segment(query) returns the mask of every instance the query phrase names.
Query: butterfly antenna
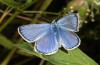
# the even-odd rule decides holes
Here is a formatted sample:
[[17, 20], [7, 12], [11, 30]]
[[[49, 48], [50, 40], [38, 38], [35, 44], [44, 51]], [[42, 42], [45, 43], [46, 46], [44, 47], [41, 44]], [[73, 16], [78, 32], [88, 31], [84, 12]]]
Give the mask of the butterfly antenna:
[[54, 21], [58, 21], [56, 20], [61, 16], [62, 12], [61, 11]]
[[51, 21], [43, 17], [40, 17], [43, 19], [49, 22], [51, 22]]
[[54, 20], [57, 20], [61, 15], [62, 17], [62, 13], [63, 14], [65, 9], [64, 9], [60, 12], [59, 13], [59, 14], [57, 18]]

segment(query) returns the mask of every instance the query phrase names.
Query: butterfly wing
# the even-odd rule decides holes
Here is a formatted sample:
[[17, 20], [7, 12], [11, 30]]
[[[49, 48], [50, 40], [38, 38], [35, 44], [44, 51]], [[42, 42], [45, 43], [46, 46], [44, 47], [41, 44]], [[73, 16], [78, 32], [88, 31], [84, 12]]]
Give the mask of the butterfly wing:
[[19, 33], [23, 38], [24, 39], [28, 42], [30, 43], [36, 41], [37, 40], [46, 34], [50, 28], [50, 25], [48, 24], [30, 24], [28, 25], [24, 25], [19, 27], [18, 30]]
[[67, 30], [77, 32], [78, 30], [78, 15], [75, 13], [71, 14], [69, 14], [63, 17], [59, 20], [58, 21], [57, 23], [59, 26], [60, 27]]
[[58, 49], [58, 45], [55, 34], [54, 33], [51, 29], [46, 35], [37, 41], [36, 41], [34, 49], [35, 49], [35, 51], [42, 53], [46, 55], [48, 55], [56, 53]]
[[68, 50], [71, 50], [78, 47], [80, 44], [80, 40], [78, 36], [74, 33], [73, 32], [62, 29], [59, 29], [59, 34], [61, 43], [64, 48]]

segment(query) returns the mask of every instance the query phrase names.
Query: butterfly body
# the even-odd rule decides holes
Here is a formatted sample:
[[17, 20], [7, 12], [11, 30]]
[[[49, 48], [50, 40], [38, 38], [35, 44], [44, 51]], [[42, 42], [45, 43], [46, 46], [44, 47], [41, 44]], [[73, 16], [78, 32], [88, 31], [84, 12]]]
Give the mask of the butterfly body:
[[51, 29], [55, 32], [57, 32], [58, 29], [56, 21], [55, 23], [51, 24]]
[[37, 52], [38, 52], [42, 53], [46, 55], [50, 55], [56, 53], [59, 47], [63, 47], [67, 50], [72, 50], [76, 48], [80, 45], [80, 41], [79, 37], [73, 32], [77, 32], [78, 30], [78, 18], [77, 14], [73, 13], [74, 14], [70, 14], [63, 17], [56, 22], [54, 21], [50, 24], [35, 24], [25, 25], [18, 28], [18, 31], [21, 36], [28, 42], [30, 43], [35, 42], [34, 50]]

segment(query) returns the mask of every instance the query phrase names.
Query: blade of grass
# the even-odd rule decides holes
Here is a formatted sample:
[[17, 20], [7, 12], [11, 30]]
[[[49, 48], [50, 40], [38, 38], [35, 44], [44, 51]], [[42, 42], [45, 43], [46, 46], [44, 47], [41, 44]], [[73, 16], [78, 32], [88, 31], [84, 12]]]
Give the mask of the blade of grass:
[[37, 14], [42, 12], [42, 14], [50, 14], [55, 15], [59, 15], [59, 13], [50, 12], [46, 12], [38, 11], [23, 11], [23, 15], [25, 13], [31, 14], [33, 13], [37, 13]]
[[1, 34], [0, 35], [0, 45], [1, 45], [8, 49], [12, 49], [13, 47], [13, 42], [9, 40], [4, 36]]
[[45, 59], [42, 55], [37, 53], [32, 50], [34, 49], [30, 47], [30, 45], [24, 42], [22, 45], [21, 43], [13, 45], [16, 46], [16, 47], [21, 49], [21, 52], [24, 52], [28, 54], [37, 56], [41, 58]]
[[[24, 20], [31, 21], [32, 21], [32, 19], [24, 16], [18, 15], [16, 17]], [[9, 13], [6, 15], [12, 16], [13, 13]], [[0, 13], [4, 13], [4, 11], [2, 10], [0, 10]]]
[[0, 24], [2, 21], [6, 16], [12, 9], [13, 8], [9, 9], [9, 7], [7, 7], [0, 19]]
[[2, 3], [7, 5], [8, 6], [16, 8], [22, 6], [23, 4], [19, 2], [17, 2], [13, 0], [0, 0], [1, 3], [2, 1]]
[[40, 63], [39, 64], [39, 65], [43, 65], [45, 61], [44, 59], [41, 59]]

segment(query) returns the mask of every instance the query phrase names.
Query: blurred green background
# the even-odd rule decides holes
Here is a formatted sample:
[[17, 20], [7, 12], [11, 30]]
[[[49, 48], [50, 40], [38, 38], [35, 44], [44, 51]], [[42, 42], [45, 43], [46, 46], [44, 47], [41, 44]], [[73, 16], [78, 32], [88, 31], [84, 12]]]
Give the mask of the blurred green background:
[[[100, 65], [100, 0], [0, 0], [0, 65]], [[21, 38], [18, 33], [17, 28], [22, 25], [36, 23], [34, 24], [51, 23], [52, 21], [59, 16], [61, 17], [69, 13], [78, 13], [80, 16], [79, 29], [81, 29], [77, 33], [81, 40], [81, 45], [76, 49], [71, 51], [67, 51], [59, 49], [59, 50], [56, 54], [48, 56], [38, 53], [34, 52], [32, 47], [30, 47], [34, 45], [34, 43], [30, 45]], [[51, 22], [46, 21], [49, 20], [51, 21]], [[47, 20], [45, 20], [46, 18]]]

